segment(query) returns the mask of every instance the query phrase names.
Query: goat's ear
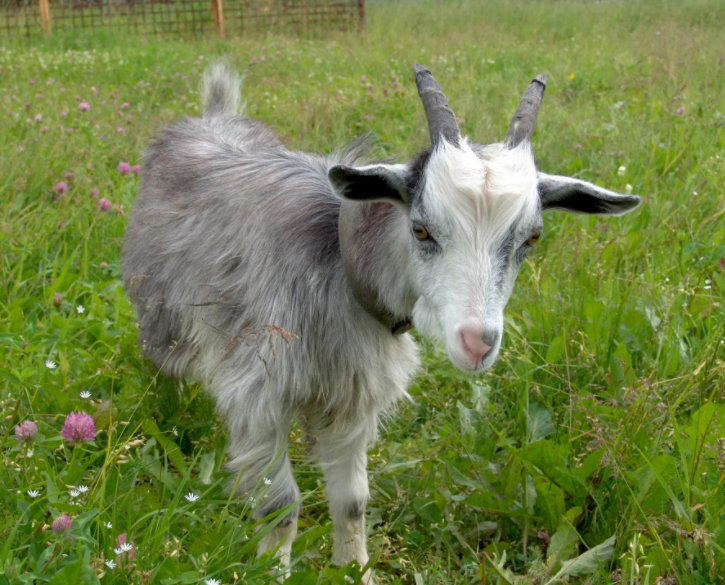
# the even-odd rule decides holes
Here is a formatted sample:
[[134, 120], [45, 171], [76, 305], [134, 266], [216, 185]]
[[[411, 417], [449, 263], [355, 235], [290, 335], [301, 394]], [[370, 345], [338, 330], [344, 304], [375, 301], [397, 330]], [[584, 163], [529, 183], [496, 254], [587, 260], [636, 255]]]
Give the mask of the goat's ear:
[[382, 201], [394, 203], [407, 203], [408, 196], [405, 178], [405, 168], [401, 165], [373, 165], [355, 168], [339, 165], [331, 168], [328, 173], [330, 183], [337, 195], [344, 199], [363, 202]]
[[641, 203], [641, 197], [634, 195], [622, 195], [599, 187], [591, 183], [567, 177], [538, 173], [538, 188], [543, 210], [556, 209], [574, 213], [601, 215], [622, 215], [636, 208]]

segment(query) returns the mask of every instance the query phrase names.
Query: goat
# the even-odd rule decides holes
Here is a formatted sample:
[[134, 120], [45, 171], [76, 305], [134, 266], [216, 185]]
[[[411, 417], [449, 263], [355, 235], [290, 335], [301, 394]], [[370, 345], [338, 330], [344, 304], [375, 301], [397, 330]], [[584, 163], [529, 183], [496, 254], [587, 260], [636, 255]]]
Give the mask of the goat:
[[[216, 400], [217, 409], [229, 427], [228, 469], [235, 474], [237, 495], [248, 496], [263, 477], [268, 485], [253, 514], [260, 519], [285, 508], [287, 516], [262, 539], [257, 552], [271, 551], [287, 566], [297, 527], [299, 493], [287, 452], [289, 426], [296, 416], [315, 440], [314, 452], [321, 462], [334, 530], [333, 560], [340, 565], [356, 560], [365, 569], [363, 583], [372, 583], [363, 522], [369, 494], [365, 450], [376, 437], [378, 420], [406, 395], [406, 387], [419, 366], [419, 356], [409, 328], [442, 339], [452, 362], [462, 371], [479, 372], [493, 366], [502, 342], [504, 310], [522, 262], [541, 235], [543, 210], [556, 209], [587, 214], [620, 215], [638, 206], [640, 197], [617, 194], [580, 180], [537, 172], [530, 144], [547, 77], [539, 75], [526, 90], [503, 142], [479, 146], [463, 137], [442, 90], [427, 68], [414, 66], [415, 80], [428, 122], [431, 146], [410, 162], [391, 164], [368, 162], [364, 140], [327, 157], [288, 150], [269, 128], [240, 114], [241, 78], [226, 65], [218, 63], [206, 70], [202, 86], [204, 109], [202, 118], [187, 118], [162, 131], [146, 152], [140, 191], [128, 226], [123, 253], [123, 278], [138, 311], [142, 353], [167, 375], [203, 382]], [[286, 338], [259, 343], [258, 333], [290, 332]], [[252, 331], [258, 342], [248, 343]]]

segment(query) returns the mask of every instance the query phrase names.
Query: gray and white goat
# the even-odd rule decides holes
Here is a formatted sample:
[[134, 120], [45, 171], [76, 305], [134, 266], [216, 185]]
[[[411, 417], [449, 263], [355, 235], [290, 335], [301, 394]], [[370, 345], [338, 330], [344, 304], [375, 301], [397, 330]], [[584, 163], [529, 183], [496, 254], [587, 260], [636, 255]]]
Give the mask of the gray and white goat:
[[[547, 79], [539, 75], [526, 90], [503, 143], [478, 145], [461, 136], [457, 122], [440, 87], [427, 68], [414, 66], [417, 87], [427, 117], [432, 145], [411, 162], [392, 164], [362, 162], [366, 149], [359, 143], [328, 157], [289, 151], [269, 128], [240, 114], [240, 78], [223, 63], [209, 67], [203, 83], [204, 117], [188, 118], [162, 131], [146, 153], [141, 187], [127, 231], [123, 259], [124, 280], [139, 312], [141, 350], [167, 375], [204, 382], [230, 429], [228, 468], [235, 474], [239, 495], [246, 495], [265, 478], [269, 486], [254, 513], [261, 518], [286, 506], [294, 510], [262, 540], [258, 553], [271, 550], [287, 565], [297, 528], [295, 503], [300, 497], [287, 454], [289, 426], [299, 416], [311, 437], [323, 470], [335, 536], [334, 562], [367, 564], [364, 513], [369, 494], [365, 452], [376, 436], [378, 421], [402, 397], [420, 362], [409, 328], [442, 339], [452, 362], [463, 371], [476, 372], [491, 367], [501, 347], [504, 310], [522, 262], [543, 231], [542, 210], [553, 209], [600, 215], [620, 215], [638, 206], [639, 197], [614, 193], [587, 182], [538, 172], [529, 143]], [[247, 343], [251, 331], [292, 332], [294, 340]]]

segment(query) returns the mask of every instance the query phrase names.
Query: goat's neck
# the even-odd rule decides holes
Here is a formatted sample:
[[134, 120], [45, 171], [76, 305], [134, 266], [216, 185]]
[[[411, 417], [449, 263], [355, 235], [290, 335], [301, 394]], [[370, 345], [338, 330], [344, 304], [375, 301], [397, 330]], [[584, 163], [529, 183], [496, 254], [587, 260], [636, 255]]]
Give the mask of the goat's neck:
[[409, 280], [409, 247], [407, 221], [403, 212], [389, 203], [360, 203], [343, 201], [340, 208], [339, 233], [341, 254], [348, 282], [357, 300], [366, 311], [391, 330], [410, 320], [417, 297]]

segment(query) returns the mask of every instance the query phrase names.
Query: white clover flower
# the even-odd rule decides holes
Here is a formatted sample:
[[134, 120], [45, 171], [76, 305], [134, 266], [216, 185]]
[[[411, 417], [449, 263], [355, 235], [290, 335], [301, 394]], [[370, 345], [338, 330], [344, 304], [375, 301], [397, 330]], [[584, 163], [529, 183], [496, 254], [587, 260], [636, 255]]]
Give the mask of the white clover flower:
[[205, 585], [221, 585], [221, 582], [215, 579], [207, 579], [204, 581]]
[[631, 194], [633, 190], [633, 188], [631, 184], [627, 184], [625, 188], [625, 193], [627, 194]]
[[108, 560], [110, 561], [106, 561], [105, 564], [108, 568], [112, 570], [116, 568], [117, 565], [116, 564], [113, 560]]
[[73, 498], [77, 497], [80, 495], [80, 491], [76, 490], [71, 490], [69, 493], [69, 495]]
[[57, 364], [53, 361], [48, 359], [48, 360], [45, 361], [45, 367], [52, 370], [53, 368], [54, 370], [57, 366]]
[[85, 312], [85, 308], [81, 305], [78, 305], [76, 308], [76, 310], [78, 314], [82, 314]]
[[83, 494], [87, 493], [89, 491], [89, 487], [84, 485], [81, 485], [76, 488], [78, 492], [82, 493]]
[[625, 176], [626, 171], [626, 167], [624, 166], [620, 166], [618, 169], [618, 175], [621, 177]]
[[108, 529], [112, 529], [113, 527], [111, 522], [109, 521], [102, 524]]
[[198, 500], [200, 496], [195, 494], [192, 492], [190, 492], [190, 493], [185, 496], [184, 496], [186, 500], [192, 503]]
[[87, 399], [91, 397], [91, 393], [88, 391], [84, 391], [86, 390], [82, 391], [81, 391], [79, 395], [81, 399]]
[[36, 490], [29, 490], [28, 492], [27, 490], [27, 495], [32, 498], [36, 498], [40, 496], [40, 492]]

